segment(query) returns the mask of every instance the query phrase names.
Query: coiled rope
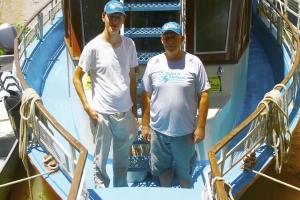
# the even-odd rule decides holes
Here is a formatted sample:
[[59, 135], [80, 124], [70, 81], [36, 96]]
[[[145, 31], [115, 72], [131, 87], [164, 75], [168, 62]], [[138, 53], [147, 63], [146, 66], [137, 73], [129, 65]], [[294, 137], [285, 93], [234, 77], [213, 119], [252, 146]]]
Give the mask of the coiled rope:
[[234, 200], [234, 198], [232, 194], [232, 186], [227, 182], [226, 182], [224, 178], [220, 176], [215, 176], [212, 180], [212, 186], [214, 186], [215, 182], [218, 181], [222, 181], [224, 184], [224, 186], [227, 186], [228, 190], [227, 188], [228, 192], [227, 190], [228, 195], [228, 199], [230, 200]]
[[[257, 108], [262, 104], [264, 104], [266, 108], [255, 121], [251, 124], [249, 133], [260, 123], [266, 121], [263, 126], [260, 126], [260, 132], [267, 137], [271, 135], [271, 145], [274, 149], [275, 157], [276, 160], [275, 169], [277, 173], [281, 173], [283, 162], [287, 162], [288, 154], [290, 149], [291, 143], [291, 133], [289, 129], [288, 106], [288, 91], [285, 85], [281, 84], [277, 84], [270, 92], [266, 93], [262, 101], [258, 104]], [[225, 182], [224, 178], [219, 176], [215, 176], [212, 181], [212, 185], [213, 187], [216, 181], [222, 181], [226, 187], [230, 189], [227, 192], [229, 197], [228, 198], [232, 200], [234, 199], [232, 193], [232, 187], [229, 183]], [[284, 96], [278, 89], [274, 89], [281, 86], [284, 90]], [[254, 172], [260, 175], [260, 174], [253, 170], [252, 171]], [[272, 102], [271, 106], [268, 105]], [[248, 143], [247, 146], [252, 144]]]
[[[29, 137], [29, 131], [31, 130], [33, 134], [32, 135], [32, 140], [36, 139], [37, 135], [38, 135], [37, 126], [35, 118], [35, 102], [41, 99], [35, 91], [35, 90], [29, 88], [25, 90], [24, 90], [22, 94], [22, 101], [20, 109], [20, 117], [21, 115], [20, 126], [19, 147], [19, 156], [23, 163], [25, 169], [27, 173], [27, 177], [30, 177], [28, 165], [28, 161], [26, 156], [27, 154], [27, 149]], [[28, 182], [30, 194], [31, 199], [33, 199], [31, 187], [30, 179], [28, 179]]]
[[32, 130], [33, 134], [32, 133], [33, 140], [36, 139], [37, 135], [38, 135], [37, 126], [35, 118], [35, 102], [41, 99], [35, 91], [35, 90], [29, 88], [25, 90], [24, 89], [22, 96], [22, 103], [20, 109], [20, 114], [21, 118], [20, 125], [19, 149], [19, 157], [23, 160], [21, 161], [25, 160], [27, 152], [28, 141], [29, 135], [28, 136], [29, 131], [29, 127]]
[[[290, 149], [291, 143], [291, 133], [289, 129], [288, 106], [288, 97], [287, 99], [288, 91], [286, 86], [281, 84], [277, 84], [274, 89], [269, 92], [265, 94], [264, 99], [258, 104], [265, 104], [268, 111], [268, 116], [269, 114], [268, 120], [267, 129], [267, 135], [271, 134], [272, 138], [271, 141], [271, 145], [274, 149], [275, 157], [276, 160], [275, 169], [277, 173], [281, 173], [282, 167], [284, 162], [287, 162], [288, 154]], [[284, 88], [284, 93], [283, 97], [279, 90], [275, 89], [275, 88], [280, 87]], [[268, 102], [272, 102], [271, 108], [269, 108]]]

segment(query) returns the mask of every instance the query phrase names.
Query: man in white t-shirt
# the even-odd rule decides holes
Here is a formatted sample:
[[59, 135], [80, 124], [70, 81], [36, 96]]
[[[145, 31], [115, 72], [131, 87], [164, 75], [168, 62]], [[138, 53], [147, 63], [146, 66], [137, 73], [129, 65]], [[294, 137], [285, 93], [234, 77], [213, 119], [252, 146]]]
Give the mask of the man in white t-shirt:
[[[127, 179], [128, 157], [129, 151], [136, 134], [136, 78], [135, 67], [138, 66], [137, 55], [135, 45], [131, 39], [121, 35], [119, 33], [125, 19], [124, 4], [118, 1], [112, 0], [105, 5], [102, 20], [105, 24], [105, 28], [102, 33], [89, 42], [84, 48], [80, 57], [79, 63], [74, 74], [73, 83], [83, 105], [84, 109], [89, 116], [92, 122], [92, 130], [94, 130], [95, 146], [94, 159], [95, 187], [109, 187], [110, 179], [106, 171], [106, 165], [110, 149], [111, 141], [113, 141], [113, 187], [122, 187], [127, 186]], [[91, 78], [92, 92], [92, 100], [90, 105], [84, 92], [82, 81], [83, 74], [89, 72]]]
[[[210, 87], [205, 69], [199, 58], [181, 50], [181, 45], [184, 39], [181, 33], [181, 28], [179, 24], [175, 22], [168, 22], [162, 28], [162, 32], [161, 41], [166, 52], [150, 59], [147, 65], [143, 78], [143, 84], [146, 94], [143, 99], [144, 110], [142, 124], [142, 133], [144, 138], [148, 138], [151, 131], [151, 170], [153, 174], [158, 176], [160, 181], [160, 185], [164, 187], [170, 187], [174, 173], [177, 177], [181, 187], [192, 187], [192, 174], [194, 162], [196, 158], [195, 149], [195, 144], [204, 139], [206, 119], [208, 110], [208, 93], [207, 91]], [[196, 118], [198, 108], [198, 120]]]

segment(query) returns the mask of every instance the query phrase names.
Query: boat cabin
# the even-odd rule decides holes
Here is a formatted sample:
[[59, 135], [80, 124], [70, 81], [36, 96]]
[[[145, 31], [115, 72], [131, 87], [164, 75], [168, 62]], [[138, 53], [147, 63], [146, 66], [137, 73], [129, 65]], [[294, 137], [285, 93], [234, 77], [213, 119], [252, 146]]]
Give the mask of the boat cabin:
[[[165, 23], [169, 21], [176, 21], [182, 25], [183, 32], [186, 37], [185, 50], [200, 57], [204, 64], [237, 63], [248, 45], [251, 21], [251, 0], [225, 0], [221, 1], [217, 0], [199, 0], [195, 1], [191, 0], [145, 0], [141, 1], [129, 0], [124, 0], [126, 7], [127, 14], [122, 34], [132, 38], [135, 42], [138, 51], [139, 61], [141, 65], [146, 64], [150, 57], [163, 51], [160, 41], [160, 27]], [[68, 45], [70, 53], [75, 60], [79, 58], [81, 52], [84, 46], [88, 42], [103, 30], [104, 25], [101, 19], [103, 8], [107, 0], [99, 1], [64, 0], [65, 34], [65, 40]]]

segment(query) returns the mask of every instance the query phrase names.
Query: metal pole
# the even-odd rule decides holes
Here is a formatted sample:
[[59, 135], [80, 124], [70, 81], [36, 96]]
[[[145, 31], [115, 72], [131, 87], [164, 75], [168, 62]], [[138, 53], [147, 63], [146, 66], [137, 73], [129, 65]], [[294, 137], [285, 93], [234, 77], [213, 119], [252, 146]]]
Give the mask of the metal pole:
[[283, 40], [282, 36], [283, 38], [283, 19], [280, 17], [278, 17], [277, 20], [278, 25], [277, 28], [277, 40], [280, 46], [281, 45], [282, 45]]
[[39, 35], [39, 39], [42, 40], [43, 36], [43, 13], [39, 13], [38, 16], [37, 21], [38, 19], [38, 23]]

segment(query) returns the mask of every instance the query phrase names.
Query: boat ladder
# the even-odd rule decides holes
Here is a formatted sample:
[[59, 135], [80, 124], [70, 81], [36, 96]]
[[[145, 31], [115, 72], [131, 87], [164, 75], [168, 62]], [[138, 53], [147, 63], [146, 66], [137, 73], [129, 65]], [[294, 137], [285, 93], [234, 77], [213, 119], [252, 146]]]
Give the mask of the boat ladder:
[[175, 21], [182, 24], [183, 20], [181, 9], [184, 1], [173, 0], [161, 1], [146, 0], [142, 2], [133, 0], [129, 1], [124, 1], [125, 8], [131, 20], [131, 24], [125, 24], [124, 29], [124, 35], [133, 39], [136, 45], [138, 56], [139, 65], [145, 65], [150, 58], [163, 52], [163, 48], [161, 44], [160, 45], [161, 28], [163, 24], [169, 21]]

